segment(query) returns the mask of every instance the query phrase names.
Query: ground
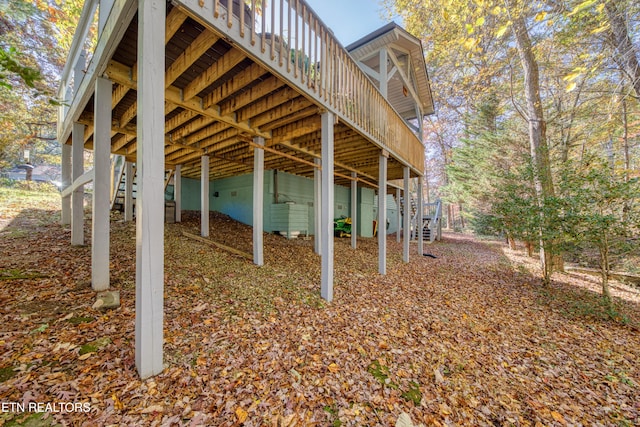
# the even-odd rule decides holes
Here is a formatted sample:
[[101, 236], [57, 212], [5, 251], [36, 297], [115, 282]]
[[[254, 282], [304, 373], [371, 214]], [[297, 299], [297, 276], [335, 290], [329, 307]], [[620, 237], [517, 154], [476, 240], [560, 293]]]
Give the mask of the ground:
[[[640, 425], [640, 291], [614, 282], [615, 309], [607, 311], [601, 305], [595, 278], [557, 273], [550, 288], [541, 286], [534, 261], [494, 240], [483, 241], [459, 234], [445, 234], [442, 242], [425, 247], [438, 258], [418, 257], [413, 243], [410, 264], [402, 263], [401, 245], [389, 236], [387, 276], [378, 275], [376, 239], [359, 239], [357, 251], [350, 248], [349, 239], [335, 240], [335, 301], [326, 304], [319, 296], [320, 261], [310, 240], [287, 241], [282, 236], [265, 235], [265, 267], [256, 267], [249, 260], [182, 236], [183, 230], [198, 234], [199, 215], [187, 212], [183, 223], [165, 225], [165, 372], [144, 382], [138, 378], [134, 361], [135, 271], [135, 226], [113, 213], [111, 233], [111, 287], [120, 291], [121, 308], [105, 311], [92, 308], [96, 296], [90, 287], [90, 246], [70, 247], [70, 227], [59, 225], [59, 196], [1, 189], [0, 200], [0, 425], [234, 425], [327, 426], [394, 425], [403, 412], [417, 425], [620, 425]], [[211, 239], [247, 252], [251, 251], [251, 228], [211, 213]], [[90, 217], [87, 213], [86, 240], [90, 243]], [[50, 410], [43, 421], [35, 410]]]

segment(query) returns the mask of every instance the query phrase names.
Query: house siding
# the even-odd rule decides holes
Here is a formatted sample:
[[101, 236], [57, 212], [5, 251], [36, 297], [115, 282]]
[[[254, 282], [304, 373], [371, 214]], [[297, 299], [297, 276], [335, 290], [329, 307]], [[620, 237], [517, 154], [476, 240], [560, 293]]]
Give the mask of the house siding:
[[[313, 180], [279, 171], [276, 175], [273, 170], [269, 170], [265, 172], [264, 187], [264, 231], [271, 232], [276, 231], [271, 216], [271, 206], [275, 204], [275, 185], [274, 178], [277, 174], [278, 202], [283, 203], [292, 202], [298, 205], [308, 206], [307, 227], [309, 234], [313, 234], [315, 224], [314, 211]], [[212, 181], [209, 188], [210, 210], [225, 214], [242, 223], [252, 226], [253, 184], [253, 174], [247, 174], [239, 176], [226, 178]], [[358, 188], [358, 234], [363, 237], [373, 237], [373, 222], [377, 215], [374, 203], [376, 199], [374, 190], [367, 188]], [[182, 210], [200, 210], [200, 181], [182, 177]], [[351, 209], [350, 202], [350, 188], [334, 185], [334, 218], [350, 216]], [[388, 233], [394, 232], [397, 228], [395, 216], [395, 202], [390, 194], [388, 216], [390, 223]]]

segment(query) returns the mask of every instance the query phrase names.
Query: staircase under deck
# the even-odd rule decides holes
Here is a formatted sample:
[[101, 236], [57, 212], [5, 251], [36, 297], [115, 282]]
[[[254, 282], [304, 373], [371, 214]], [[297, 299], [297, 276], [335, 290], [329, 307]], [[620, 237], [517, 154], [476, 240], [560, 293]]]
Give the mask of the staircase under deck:
[[[315, 160], [321, 157], [321, 112], [332, 111], [338, 120], [334, 128], [335, 183], [347, 185], [354, 171], [362, 185], [377, 187], [379, 157], [382, 152], [389, 153], [388, 180], [403, 178], [403, 167], [409, 167], [412, 177], [423, 175], [424, 146], [311, 9], [301, 1], [273, 0], [258, 14], [250, 6], [244, 6], [241, 14], [238, 1], [218, 0], [174, 0], [167, 4], [165, 47], [165, 168], [182, 165], [182, 177], [200, 178], [200, 159], [205, 153], [210, 159], [210, 178], [214, 179], [253, 172], [253, 137], [265, 137], [265, 167], [313, 178]], [[105, 61], [105, 74], [113, 81], [111, 151], [135, 162], [137, 154], [137, 15], [134, 15], [112, 54]], [[88, 99], [77, 121], [86, 125], [85, 146], [90, 149], [93, 144], [93, 97]], [[228, 15], [226, 6], [230, 6], [235, 11]]]

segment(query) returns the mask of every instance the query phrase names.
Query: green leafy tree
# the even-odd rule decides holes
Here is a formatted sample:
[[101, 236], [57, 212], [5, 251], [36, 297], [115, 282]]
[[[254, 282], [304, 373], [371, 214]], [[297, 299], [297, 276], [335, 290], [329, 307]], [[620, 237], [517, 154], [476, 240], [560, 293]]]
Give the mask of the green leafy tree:
[[624, 254], [633, 248], [637, 250], [637, 246], [632, 239], [637, 238], [640, 231], [640, 213], [637, 206], [640, 199], [640, 184], [637, 178], [626, 180], [622, 177], [613, 174], [606, 160], [591, 155], [588, 160], [582, 163], [568, 162], [561, 175], [560, 186], [563, 196], [563, 207], [562, 226], [568, 242], [598, 249], [598, 264], [600, 268], [603, 298], [607, 304], [611, 306], [611, 297], [608, 282], [609, 275], [615, 258]]

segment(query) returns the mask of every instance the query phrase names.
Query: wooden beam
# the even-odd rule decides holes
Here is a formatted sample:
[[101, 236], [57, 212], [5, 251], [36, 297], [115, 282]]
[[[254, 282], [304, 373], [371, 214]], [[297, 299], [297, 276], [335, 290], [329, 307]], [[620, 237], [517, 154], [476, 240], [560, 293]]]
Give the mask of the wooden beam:
[[[220, 114], [219, 109], [211, 107], [207, 108], [203, 107], [202, 99], [195, 96], [188, 100], [183, 100], [182, 91], [174, 86], [169, 86], [165, 92], [165, 100], [174, 104], [187, 110], [190, 110], [197, 114], [205, 116], [224, 123], [253, 135], [271, 138], [271, 133], [252, 128], [247, 122], [238, 122], [235, 117]], [[121, 84], [126, 85], [133, 89], [137, 89], [137, 82], [131, 76], [131, 68], [112, 60], [107, 68], [107, 72], [111, 79]]]
[[[286, 124], [296, 122], [290, 118], [297, 113], [313, 105], [310, 101], [301, 96], [294, 99], [287, 99], [287, 98], [275, 100], [264, 99], [266, 101], [262, 106], [265, 108], [261, 112], [252, 116], [251, 123], [252, 125], [260, 128], [264, 125], [268, 125], [272, 129], [276, 127], [276, 126], [271, 125], [271, 122], [282, 120], [284, 117], [284, 122], [281, 122], [281, 126], [285, 126]], [[314, 106], [316, 112], [318, 108]]]
[[[278, 144], [292, 149], [316, 158], [320, 158], [322, 156], [315, 152], [302, 147], [289, 141], [282, 141], [278, 143]], [[372, 175], [366, 174], [354, 168], [343, 163], [337, 162], [334, 161], [334, 165], [339, 168], [344, 169], [351, 172], [356, 172], [360, 175], [364, 176], [374, 181], [376, 180]], [[357, 180], [375, 188], [377, 188], [377, 184], [373, 184], [373, 183], [360, 178]]]
[[274, 149], [270, 147], [256, 145], [253, 141], [248, 144], [254, 148], [259, 148], [277, 155], [315, 168], [319, 168], [320, 166], [313, 162], [303, 159], [294, 156]]
[[239, 250], [211, 240], [185, 231], [182, 231], [183, 236], [188, 237], [195, 240], [226, 251], [250, 260], [253, 258], [252, 254], [247, 253]]
[[233, 77], [223, 85], [222, 85], [203, 98], [203, 107], [206, 108], [217, 104], [222, 100], [230, 96], [246, 86], [246, 85], [263, 77], [268, 72], [255, 62], [241, 73]]
[[[213, 83], [240, 63], [246, 56], [239, 49], [233, 48], [215, 62], [203, 73], [190, 82], [184, 89], [184, 100], [187, 101], [193, 98], [204, 89]], [[205, 104], [205, 108], [207, 108], [213, 104]]]
[[174, 7], [166, 17], [165, 43], [165, 46], [180, 28], [187, 18], [187, 16], [180, 8]]
[[116, 85], [116, 87], [112, 95], [112, 108], [115, 108], [126, 95], [129, 91], [131, 89], [127, 87], [122, 85]]
[[[287, 86], [286, 86], [281, 89], [240, 110], [237, 114], [238, 120], [243, 121], [259, 115], [263, 113], [273, 111], [275, 107], [301, 97], [299, 93], [293, 89]], [[305, 107], [312, 103], [304, 98], [301, 99], [307, 102], [306, 103]]]
[[219, 37], [214, 33], [207, 29], [204, 29], [200, 34], [167, 69], [165, 75], [165, 88], [168, 87], [194, 63], [219, 40]]
[[[190, 110], [184, 110], [165, 122], [165, 132], [168, 133], [181, 126], [185, 123], [197, 116], [197, 113]], [[180, 137], [179, 135], [175, 135], [176, 138]]]
[[[280, 118], [258, 126], [265, 131], [270, 131], [277, 128], [290, 124], [320, 113], [320, 108], [312, 104], [312, 105], [306, 108], [299, 109], [297, 112], [292, 112]], [[255, 125], [255, 119], [251, 122]]]
[[278, 79], [274, 76], [270, 76], [265, 80], [261, 82], [244, 92], [221, 104], [220, 107], [221, 114], [227, 114], [236, 111], [257, 100], [268, 94], [277, 90], [284, 86], [284, 82]]

